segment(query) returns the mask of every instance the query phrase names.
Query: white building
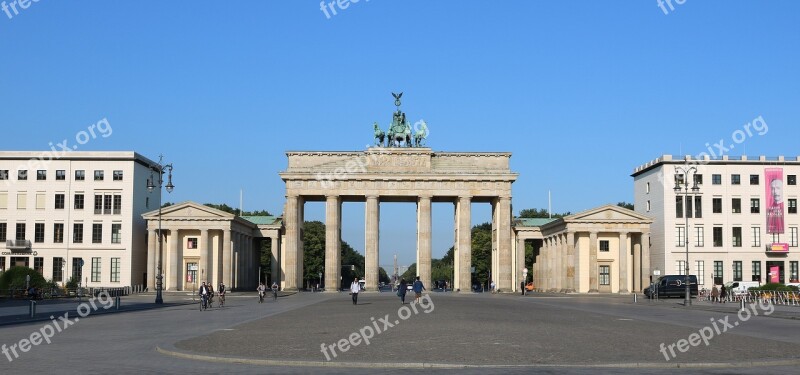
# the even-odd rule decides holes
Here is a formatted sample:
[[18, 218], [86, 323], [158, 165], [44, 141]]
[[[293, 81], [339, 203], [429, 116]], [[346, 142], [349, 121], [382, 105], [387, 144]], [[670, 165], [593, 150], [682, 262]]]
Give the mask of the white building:
[[147, 180], [151, 175], [151, 167], [156, 163], [134, 152], [69, 152], [57, 157], [44, 152], [27, 152], [3, 151], [0, 157], [0, 271], [15, 265], [26, 266], [39, 270], [46, 279], [64, 283], [72, 277], [80, 278], [82, 284], [92, 287], [117, 287], [146, 284], [147, 230], [142, 214], [158, 208], [160, 191], [156, 190], [151, 193], [147, 192]]
[[[723, 156], [717, 160], [684, 158], [673, 159], [671, 155], [664, 156], [636, 168], [632, 176], [634, 180], [635, 210], [654, 219], [650, 239], [651, 269], [662, 274], [684, 274], [687, 234], [690, 272], [697, 275], [699, 284], [707, 288], [716, 283], [732, 281], [798, 282], [798, 230], [800, 218], [797, 212], [797, 201], [800, 190], [797, 185], [797, 177], [800, 173], [800, 158], [734, 157]], [[676, 179], [682, 181], [684, 173], [675, 169], [696, 167], [696, 173], [689, 173], [689, 195], [677, 194], [674, 189]], [[695, 180], [699, 189], [693, 194], [691, 187]], [[767, 220], [768, 213], [778, 221]], [[688, 231], [686, 224], [688, 214]]]

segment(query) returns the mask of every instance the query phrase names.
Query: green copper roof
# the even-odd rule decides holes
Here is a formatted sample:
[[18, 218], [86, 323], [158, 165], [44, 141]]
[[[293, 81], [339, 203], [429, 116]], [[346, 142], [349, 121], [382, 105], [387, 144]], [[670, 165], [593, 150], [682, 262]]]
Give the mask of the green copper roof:
[[257, 225], [269, 225], [274, 224], [276, 220], [279, 217], [273, 216], [241, 216], [241, 218], [251, 222]]
[[531, 227], [539, 227], [551, 222], [557, 220], [557, 218], [516, 218], [516, 226]]

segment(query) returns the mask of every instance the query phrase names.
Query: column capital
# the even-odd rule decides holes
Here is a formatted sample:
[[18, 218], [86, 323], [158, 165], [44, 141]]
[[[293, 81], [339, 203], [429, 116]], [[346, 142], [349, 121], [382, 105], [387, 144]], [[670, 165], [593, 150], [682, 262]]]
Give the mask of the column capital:
[[431, 200], [432, 199], [432, 195], [430, 194], [422, 194], [418, 195], [418, 200], [423, 200], [423, 199], [427, 200]]
[[507, 195], [500, 195], [502, 196], [498, 196], [497, 199], [502, 200], [511, 200], [511, 196], [510, 195], [506, 196]]
[[458, 199], [460, 201], [471, 201], [472, 197], [473, 196], [459, 196]]
[[336, 194], [330, 194], [325, 196], [326, 198], [326, 200], [332, 200], [336, 199], [336, 200], [340, 199], [340, 195]]
[[380, 198], [380, 195], [374, 194], [370, 194], [365, 196], [367, 200], [375, 200]]

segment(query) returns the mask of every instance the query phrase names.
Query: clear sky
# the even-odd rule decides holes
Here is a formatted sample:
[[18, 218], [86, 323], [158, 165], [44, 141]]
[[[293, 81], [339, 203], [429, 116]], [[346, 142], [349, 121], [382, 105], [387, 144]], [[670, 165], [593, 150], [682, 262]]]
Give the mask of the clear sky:
[[[114, 132], [80, 145], [80, 150], [132, 150], [154, 159], [162, 152], [174, 166], [175, 191], [168, 200], [225, 203], [238, 207], [240, 188], [244, 191], [244, 209], [266, 209], [278, 215], [282, 210], [285, 189], [277, 173], [286, 167], [285, 150], [363, 150], [372, 140], [372, 122], [387, 126], [394, 108], [390, 92], [404, 91], [403, 108], [412, 122], [424, 118], [430, 129], [429, 146], [440, 151], [512, 151], [512, 169], [520, 174], [513, 190], [514, 210], [547, 207], [547, 193], [552, 190], [554, 212], [579, 211], [608, 203], [633, 200], [632, 169], [664, 153], [696, 155], [723, 139], [729, 155], [800, 156], [800, 1], [688, 1], [661, 9], [656, 1], [414, 1], [364, 0], [323, 12], [318, 1], [40, 1], [0, 12], [0, 121], [2, 150], [44, 150], [66, 138], [74, 145], [77, 133], [106, 117]], [[382, 204], [381, 265], [389, 265], [395, 252], [403, 265], [415, 261], [415, 207], [410, 204]], [[434, 204], [434, 257], [440, 257], [452, 245], [452, 204]], [[343, 208], [343, 239], [363, 252], [364, 205], [349, 202]], [[733, 144], [732, 135], [761, 115], [769, 130]], [[474, 223], [491, 220], [488, 204], [473, 204]], [[306, 219], [324, 221], [324, 204], [307, 204]]]

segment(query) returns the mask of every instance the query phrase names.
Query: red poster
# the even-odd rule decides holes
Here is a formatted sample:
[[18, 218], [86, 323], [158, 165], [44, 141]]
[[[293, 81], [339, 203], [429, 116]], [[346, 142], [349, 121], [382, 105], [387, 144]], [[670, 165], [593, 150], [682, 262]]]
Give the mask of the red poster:
[[780, 234], [784, 233], [784, 210], [783, 187], [783, 177], [782, 168], [765, 168], [765, 186], [766, 204], [767, 226], [767, 233], [776, 233]]
[[770, 269], [770, 283], [779, 283], [780, 281], [780, 270], [778, 266], [771, 266]]

